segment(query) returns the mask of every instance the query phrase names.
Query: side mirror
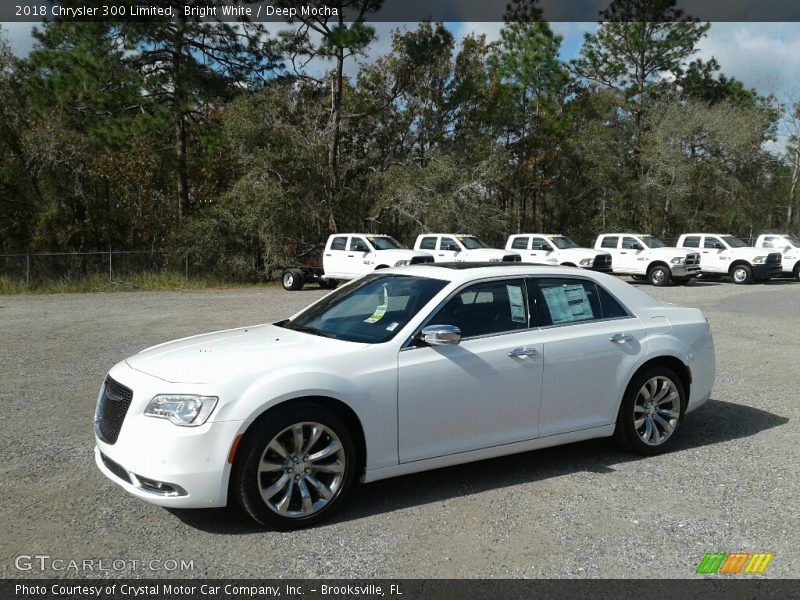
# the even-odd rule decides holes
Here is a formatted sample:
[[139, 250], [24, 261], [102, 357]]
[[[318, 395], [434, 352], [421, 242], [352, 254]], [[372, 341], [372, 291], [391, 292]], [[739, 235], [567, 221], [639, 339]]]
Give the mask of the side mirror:
[[427, 344], [432, 346], [449, 345], [458, 345], [461, 340], [461, 331], [458, 327], [451, 325], [431, 325], [422, 329], [420, 336], [421, 340]]

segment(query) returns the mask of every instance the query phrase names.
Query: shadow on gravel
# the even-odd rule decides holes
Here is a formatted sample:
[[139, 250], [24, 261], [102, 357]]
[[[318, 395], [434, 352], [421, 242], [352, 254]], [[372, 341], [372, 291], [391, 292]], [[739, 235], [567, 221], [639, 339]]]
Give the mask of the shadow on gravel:
[[[675, 284], [671, 284], [667, 287], [674, 288], [680, 288], [685, 287], [692, 288], [711, 287], [725, 284], [724, 280], [722, 281], [694, 281], [685, 286]], [[646, 281], [626, 280], [626, 282], [636, 287], [651, 288], [655, 286]]]
[[[483, 491], [539, 481], [580, 472], [613, 473], [616, 465], [647, 459], [622, 450], [604, 439], [582, 442], [409, 475], [354, 487], [349, 500], [328, 523], [338, 523], [419, 505], [437, 502]], [[690, 414], [676, 439], [672, 453], [748, 437], [787, 423], [789, 419], [766, 411], [730, 402], [711, 400], [705, 406]], [[169, 511], [189, 526], [211, 533], [237, 535], [264, 532], [237, 508], [229, 509], [175, 510]]]

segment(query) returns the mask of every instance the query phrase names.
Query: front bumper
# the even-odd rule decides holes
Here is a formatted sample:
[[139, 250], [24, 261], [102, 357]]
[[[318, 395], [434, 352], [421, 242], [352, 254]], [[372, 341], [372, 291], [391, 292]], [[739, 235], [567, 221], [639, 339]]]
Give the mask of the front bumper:
[[603, 273], [612, 274], [613, 271], [611, 263], [607, 265], [599, 266], [595, 266], [585, 267], [589, 270]]
[[245, 421], [208, 422], [198, 427], [179, 427], [166, 420], [144, 416], [144, 408], [152, 397], [159, 393], [203, 393], [203, 389], [187, 389], [187, 384], [171, 384], [133, 369], [122, 363], [111, 370], [110, 376], [133, 391], [133, 399], [124, 417], [119, 434], [114, 443], [107, 443], [96, 434], [95, 461], [99, 470], [112, 481], [133, 495], [157, 505], [179, 508], [221, 507], [226, 505], [230, 466], [228, 458], [234, 439], [245, 427]]
[[780, 276], [782, 271], [781, 262], [776, 264], [757, 264], [752, 266], [753, 276], [758, 279], [768, 279]]
[[701, 269], [700, 265], [671, 265], [670, 267], [671, 273], [673, 277], [696, 277], [701, 274]]

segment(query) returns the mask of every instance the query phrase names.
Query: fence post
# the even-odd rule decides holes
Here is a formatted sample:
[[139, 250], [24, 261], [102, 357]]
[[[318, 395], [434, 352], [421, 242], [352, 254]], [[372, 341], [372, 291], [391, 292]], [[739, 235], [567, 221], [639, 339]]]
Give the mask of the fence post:
[[189, 274], [189, 266], [188, 253], [186, 253], [185, 256], [185, 278], [188, 282]]
[[113, 279], [112, 268], [112, 252], [110, 247], [109, 250], [109, 283], [112, 283]]
[[26, 288], [30, 288], [30, 254], [26, 254]]

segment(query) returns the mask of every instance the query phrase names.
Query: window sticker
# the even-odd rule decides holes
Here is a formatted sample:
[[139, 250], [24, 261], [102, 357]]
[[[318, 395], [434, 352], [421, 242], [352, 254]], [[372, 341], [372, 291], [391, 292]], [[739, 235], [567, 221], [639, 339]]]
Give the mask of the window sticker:
[[506, 285], [509, 300], [512, 322], [525, 323], [526, 321], [524, 303], [524, 295], [520, 286]]
[[558, 324], [593, 319], [594, 315], [584, 286], [579, 284], [543, 288], [542, 293], [548, 306], [553, 324]]
[[364, 320], [364, 322], [369, 323], [375, 323], [381, 320], [386, 312], [388, 308], [389, 299], [388, 298], [388, 291], [386, 286], [384, 283], [383, 288], [383, 303], [377, 306], [375, 310], [371, 316]]
[[386, 327], [386, 330], [391, 332], [395, 330], [399, 324], [398, 322], [394, 322], [392, 323]]

